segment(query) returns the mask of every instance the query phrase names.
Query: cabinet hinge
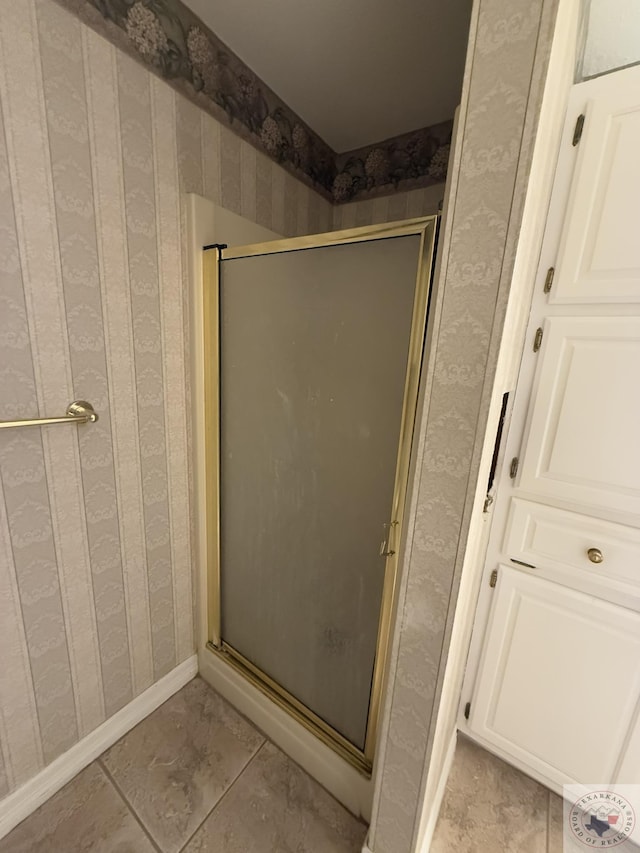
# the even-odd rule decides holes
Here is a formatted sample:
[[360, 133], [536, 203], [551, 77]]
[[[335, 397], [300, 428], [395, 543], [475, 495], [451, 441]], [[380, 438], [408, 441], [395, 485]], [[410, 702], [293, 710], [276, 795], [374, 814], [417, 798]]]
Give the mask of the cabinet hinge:
[[543, 327], [538, 327], [535, 334], [533, 346], [533, 351], [538, 352], [541, 346], [543, 337]]
[[511, 479], [515, 479], [518, 471], [519, 461], [519, 457], [513, 457], [510, 464], [509, 475]]
[[499, 570], [495, 569], [491, 572], [489, 584], [491, 588], [495, 588], [497, 581], [498, 575], [498, 571]]
[[581, 139], [583, 131], [585, 119], [585, 114], [580, 114], [577, 118], [572, 141], [573, 147], [577, 146]]
[[550, 267], [547, 272], [544, 285], [543, 292], [547, 295], [551, 290], [555, 271], [553, 267]]
[[468, 702], [465, 705], [464, 712], [464, 716], [468, 721], [470, 714], [471, 704], [472, 703]]

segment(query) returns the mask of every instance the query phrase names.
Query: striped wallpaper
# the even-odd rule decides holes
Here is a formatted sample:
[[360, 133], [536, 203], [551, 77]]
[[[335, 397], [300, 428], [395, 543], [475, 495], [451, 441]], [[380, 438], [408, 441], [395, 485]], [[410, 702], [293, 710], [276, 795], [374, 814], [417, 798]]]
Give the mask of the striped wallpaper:
[[188, 343], [182, 193], [195, 191], [276, 232], [293, 235], [431, 212], [436, 208], [424, 189], [375, 201], [376, 208], [345, 204], [335, 220], [332, 205], [50, 0], [0, 0], [0, 419], [62, 414], [71, 399], [89, 399], [101, 418], [90, 426], [2, 431], [0, 441], [0, 797], [19, 786], [194, 651], [193, 625], [187, 357]]
[[445, 184], [435, 184], [424, 188], [420, 188], [385, 196], [351, 202], [334, 206], [332, 226], [335, 230], [364, 226], [384, 222], [398, 221], [403, 219], [438, 213], [440, 203], [444, 196]]

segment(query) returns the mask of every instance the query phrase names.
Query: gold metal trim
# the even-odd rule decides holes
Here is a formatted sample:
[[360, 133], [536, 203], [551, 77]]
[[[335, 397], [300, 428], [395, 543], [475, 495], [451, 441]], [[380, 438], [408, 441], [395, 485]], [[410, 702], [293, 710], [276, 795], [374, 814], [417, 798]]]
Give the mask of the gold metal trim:
[[388, 223], [354, 228], [280, 240], [275, 240], [243, 246], [224, 249], [221, 260], [227, 260], [292, 251], [327, 247], [340, 244], [360, 242], [387, 237], [396, 237], [423, 234], [428, 227], [432, 220], [435, 227], [436, 216], [409, 219], [392, 223]]
[[[219, 429], [209, 429], [206, 435], [207, 533], [208, 573], [209, 649], [220, 655], [264, 693], [363, 773], [370, 774], [375, 751], [397, 588], [399, 557], [402, 552], [402, 533], [426, 329], [433, 256], [438, 216], [429, 216], [397, 222], [283, 240], [272, 241], [224, 250], [219, 260], [226, 260], [402, 236], [417, 235], [421, 237], [405, 383], [399, 443], [390, 524], [400, 538], [398, 545], [388, 549], [386, 563], [364, 751], [360, 750], [238, 652], [223, 641], [221, 635], [220, 592], [220, 533], [219, 520], [220, 486]], [[204, 290], [205, 414], [206, 424], [219, 424], [219, 288], [218, 251], [204, 251]]]
[[372, 762], [358, 748], [277, 682], [226, 642], [222, 641], [220, 649], [209, 643], [208, 649], [219, 656], [240, 673], [265, 695], [307, 729], [337, 753], [360, 772], [367, 776], [371, 776]]
[[207, 586], [208, 640], [217, 648], [221, 643], [220, 575], [220, 376], [219, 331], [219, 250], [208, 250], [203, 253], [203, 292], [202, 297], [203, 313], [204, 358], [205, 467], [206, 493], [205, 515], [207, 552]]
[[383, 689], [386, 675], [393, 617], [397, 593], [397, 580], [400, 554], [403, 547], [404, 516], [419, 390], [419, 385], [424, 349], [433, 256], [435, 245], [437, 216], [422, 220], [421, 241], [412, 318], [398, 452], [393, 496], [391, 521], [397, 532], [398, 545], [387, 555], [379, 625], [364, 753], [373, 762], [379, 725]]
[[49, 418], [41, 418], [12, 420], [6, 420], [0, 421], [0, 429], [36, 426], [41, 426], [57, 424], [65, 424], [73, 423], [77, 425], [92, 422], [96, 422], [99, 418], [92, 405], [86, 401], [76, 400], [69, 404], [67, 408], [64, 416], [53, 417]]

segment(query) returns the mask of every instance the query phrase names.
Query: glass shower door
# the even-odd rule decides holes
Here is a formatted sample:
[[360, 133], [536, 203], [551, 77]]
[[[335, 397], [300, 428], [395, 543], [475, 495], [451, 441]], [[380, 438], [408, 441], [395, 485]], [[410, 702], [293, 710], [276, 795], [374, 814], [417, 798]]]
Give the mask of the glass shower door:
[[400, 226], [285, 241], [220, 253], [209, 287], [217, 290], [214, 359], [218, 357], [219, 430], [215, 430], [218, 501], [218, 533], [212, 641], [237, 665], [364, 770], [371, 766], [372, 685], [381, 679], [381, 658], [386, 649], [385, 600], [392, 593], [424, 334], [435, 222], [433, 218]]

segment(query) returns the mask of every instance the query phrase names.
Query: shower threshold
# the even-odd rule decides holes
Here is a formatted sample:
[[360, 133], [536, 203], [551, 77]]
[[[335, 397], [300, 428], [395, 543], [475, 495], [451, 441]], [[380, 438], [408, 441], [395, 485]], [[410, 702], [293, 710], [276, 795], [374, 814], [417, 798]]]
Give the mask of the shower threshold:
[[372, 769], [372, 761], [358, 748], [311, 710], [230, 645], [223, 641], [219, 648], [210, 642], [206, 645], [208, 650], [223, 660], [259, 691], [292, 717], [369, 780]]

